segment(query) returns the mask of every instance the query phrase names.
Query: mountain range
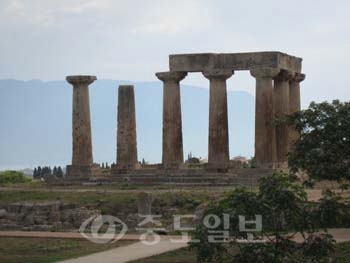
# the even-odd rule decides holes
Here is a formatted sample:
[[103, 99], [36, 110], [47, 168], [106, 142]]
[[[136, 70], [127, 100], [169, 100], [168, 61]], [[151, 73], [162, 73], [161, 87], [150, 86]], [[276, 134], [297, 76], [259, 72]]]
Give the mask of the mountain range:
[[[63, 166], [70, 163], [71, 159], [72, 86], [65, 81], [52, 81], [46, 82], [38, 80], [24, 81], [8, 79], [0, 81], [0, 170], [7, 169], [20, 169], [42, 165], [59, 165]], [[116, 158], [117, 93], [119, 84], [134, 84], [135, 90], [138, 154], [139, 160], [144, 159], [151, 163], [156, 163], [161, 161], [162, 115], [162, 82], [138, 82], [102, 79], [90, 85], [90, 99], [93, 145], [94, 161], [113, 163]], [[193, 156], [207, 158], [208, 136], [209, 92], [208, 88], [182, 85], [181, 90], [181, 96], [183, 127], [184, 153], [185, 157], [191, 152]], [[249, 157], [253, 155], [254, 136], [254, 97], [249, 93], [242, 91], [228, 91], [228, 104], [230, 143], [230, 152], [231, 158], [238, 155]]]

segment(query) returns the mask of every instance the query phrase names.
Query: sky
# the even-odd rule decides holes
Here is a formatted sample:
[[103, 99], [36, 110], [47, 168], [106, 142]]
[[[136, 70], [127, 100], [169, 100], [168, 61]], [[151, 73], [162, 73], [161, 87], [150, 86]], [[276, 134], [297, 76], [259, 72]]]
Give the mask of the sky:
[[[277, 1], [273, 0], [256, 1], [242, 0], [146, 0], [73, 0], [0, 0], [0, 79], [12, 78], [22, 80], [38, 79], [45, 80], [63, 80], [66, 75], [79, 74], [94, 74], [100, 79], [112, 79], [140, 81], [156, 81], [155, 72], [168, 70], [168, 55], [178, 53], [227, 52], [280, 51], [303, 58], [303, 71], [306, 75], [306, 79], [302, 84], [302, 106], [306, 107], [312, 101], [320, 101], [336, 99], [349, 100], [350, 92], [348, 85], [348, 77], [350, 66], [350, 2], [345, 0], [330, 1], [314, 0]], [[246, 71], [237, 72], [228, 81], [228, 89], [243, 90], [255, 94], [254, 80]], [[199, 72], [188, 76], [182, 83], [186, 84], [207, 87], [209, 82]]]

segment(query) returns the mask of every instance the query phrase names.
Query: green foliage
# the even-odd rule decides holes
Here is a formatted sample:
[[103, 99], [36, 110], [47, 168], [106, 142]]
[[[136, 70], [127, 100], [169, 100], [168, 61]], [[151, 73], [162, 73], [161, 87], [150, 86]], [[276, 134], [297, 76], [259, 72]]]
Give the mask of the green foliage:
[[312, 179], [306, 180], [303, 182], [303, 186], [307, 188], [312, 188], [310, 189], [314, 188], [316, 182], [315, 180], [311, 178]]
[[300, 169], [306, 171], [311, 178], [333, 180], [350, 179], [350, 102], [341, 102], [335, 100], [331, 103], [324, 102], [320, 103], [312, 102], [308, 109], [296, 113], [289, 116], [284, 120], [290, 124], [295, 126], [301, 135], [300, 139], [295, 144], [295, 148], [289, 155], [289, 165], [294, 172]]
[[338, 225], [340, 224], [343, 217], [344, 209], [344, 204], [340, 203], [341, 197], [335, 194], [331, 191], [327, 190], [323, 192], [323, 196], [318, 203], [319, 209], [318, 217], [319, 217], [320, 226], [325, 228], [326, 227], [331, 225], [333, 226]]
[[341, 190], [343, 192], [349, 189], [350, 185], [349, 183], [345, 183], [343, 181], [339, 187]]
[[[201, 224], [193, 234], [193, 239], [200, 239], [199, 243], [191, 243], [190, 247], [197, 252], [197, 262], [316, 262], [322, 262], [331, 256], [333, 249], [333, 239], [328, 235], [322, 235], [314, 236], [313, 233], [331, 224], [335, 224], [342, 213], [338, 198], [330, 192], [325, 192], [322, 200], [318, 203], [307, 202], [307, 194], [301, 185], [291, 180], [289, 176], [282, 174], [274, 174], [260, 179], [259, 184], [259, 192], [251, 192], [244, 188], [234, 190], [230, 195], [216, 203], [212, 203], [207, 211], [206, 215], [212, 214], [217, 215], [229, 214], [229, 229], [222, 219], [215, 231], [229, 230], [230, 242], [213, 243], [208, 240], [210, 233], [205, 225]], [[261, 232], [251, 232], [256, 240], [266, 239], [267, 243], [247, 243], [243, 245], [235, 241], [239, 239], [248, 237], [247, 233], [239, 230], [239, 215], [245, 216], [246, 220], [255, 220], [256, 215], [262, 215], [263, 225]], [[298, 243], [292, 239], [297, 233], [302, 237], [302, 242]], [[237, 249], [238, 253], [231, 253]], [[322, 250], [322, 253], [317, 252]]]
[[256, 168], [257, 166], [255, 157], [252, 157], [249, 161], [248, 163], [250, 168]]
[[328, 256], [334, 253], [335, 249], [334, 243], [335, 243], [331, 235], [327, 234], [322, 234], [320, 235], [310, 235], [305, 241], [302, 246], [302, 254], [306, 256], [307, 256], [308, 260], [307, 262], [329, 262]]
[[3, 171], [5, 172], [0, 172], [0, 184], [9, 184], [24, 183], [32, 181], [30, 180], [32, 179], [26, 176], [21, 172], [15, 171]]

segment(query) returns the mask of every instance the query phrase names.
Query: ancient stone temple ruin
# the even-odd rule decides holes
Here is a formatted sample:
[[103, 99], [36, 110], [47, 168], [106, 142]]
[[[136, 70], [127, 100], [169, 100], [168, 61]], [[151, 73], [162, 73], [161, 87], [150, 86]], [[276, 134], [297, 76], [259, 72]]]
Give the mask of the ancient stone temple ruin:
[[[180, 87], [180, 83], [190, 72], [202, 72], [203, 76], [209, 80], [209, 127], [208, 150], [208, 163], [201, 169], [201, 174], [210, 173], [228, 173], [233, 167], [229, 157], [229, 147], [227, 97], [226, 81], [238, 71], [243, 70], [249, 70], [251, 75], [256, 80], [255, 137], [255, 156], [258, 167], [266, 169], [287, 168], [287, 154], [300, 134], [296, 130], [285, 125], [273, 126], [272, 121], [277, 117], [300, 110], [300, 83], [306, 76], [301, 73], [302, 59], [279, 52], [256, 52], [252, 53], [230, 53], [221, 54], [209, 53], [169, 55], [169, 71], [156, 73], [157, 78], [163, 82], [163, 120], [162, 163], [158, 165], [155, 173], [164, 175], [172, 171], [172, 174], [191, 174], [196, 173], [184, 167]], [[92, 159], [91, 134], [88, 85], [94, 81], [97, 77], [89, 76], [69, 76], [66, 80], [73, 85], [73, 152], [72, 165], [68, 166], [68, 176], [83, 175], [92, 175], [96, 168]], [[118, 104], [117, 162], [110, 175], [127, 174], [148, 174], [152, 170], [140, 168], [137, 159], [136, 128], [134, 91], [133, 86], [120, 86]]]

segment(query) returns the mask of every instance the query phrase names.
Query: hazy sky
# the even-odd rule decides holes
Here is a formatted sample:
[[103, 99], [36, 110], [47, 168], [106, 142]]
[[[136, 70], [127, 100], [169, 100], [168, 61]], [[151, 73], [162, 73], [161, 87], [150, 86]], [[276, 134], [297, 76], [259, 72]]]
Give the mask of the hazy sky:
[[[168, 67], [168, 55], [172, 53], [211, 52], [241, 52], [278, 50], [303, 58], [303, 71], [307, 76], [302, 85], [302, 102], [304, 107], [312, 100], [330, 100], [334, 98], [349, 100], [350, 96], [349, 76], [350, 64], [350, 1], [315, 1], [280, 1], [265, 0], [261, 1], [210, 0], [131, 0], [125, 1], [109, 0], [0, 0], [0, 78], [57, 80], [71, 74], [96, 74], [98, 78], [125, 79], [140, 81], [155, 81], [154, 73], [158, 71], [166, 71]], [[247, 72], [237, 72], [229, 81], [229, 89], [246, 90], [254, 94], [254, 81]], [[199, 74], [191, 74], [184, 82], [207, 87], [207, 81]]]

